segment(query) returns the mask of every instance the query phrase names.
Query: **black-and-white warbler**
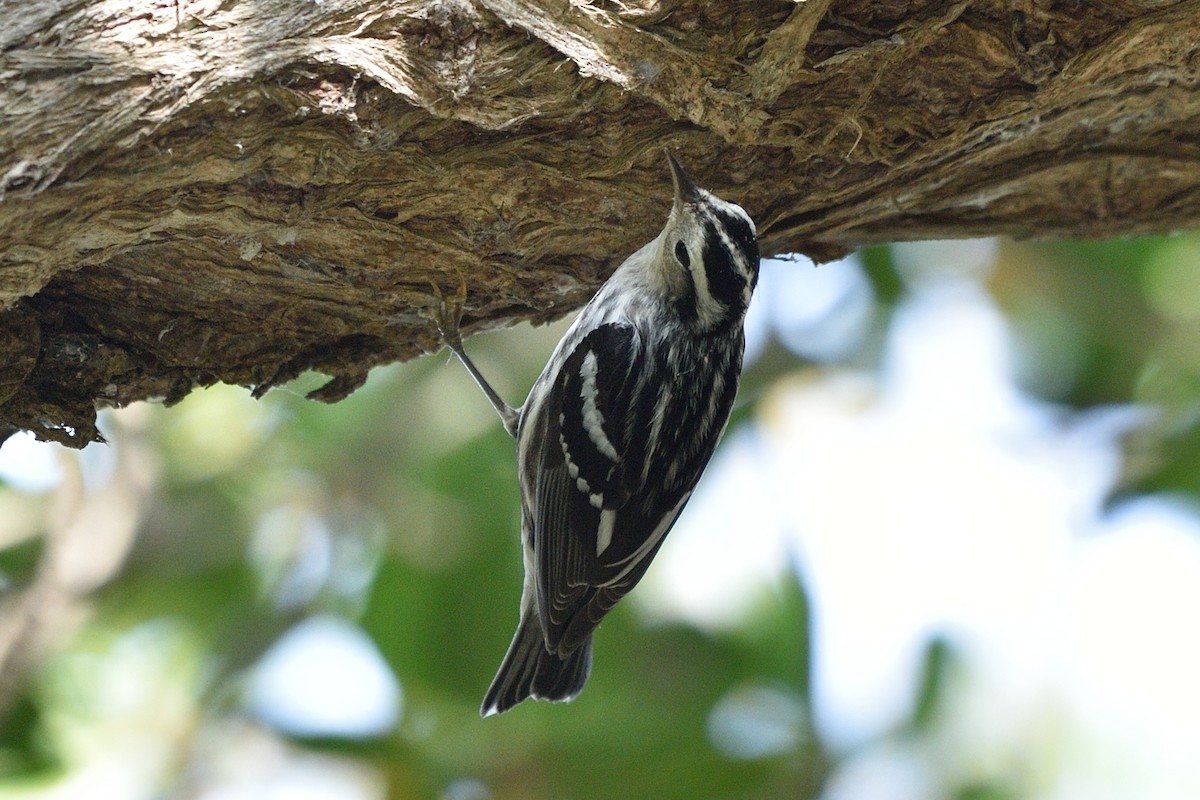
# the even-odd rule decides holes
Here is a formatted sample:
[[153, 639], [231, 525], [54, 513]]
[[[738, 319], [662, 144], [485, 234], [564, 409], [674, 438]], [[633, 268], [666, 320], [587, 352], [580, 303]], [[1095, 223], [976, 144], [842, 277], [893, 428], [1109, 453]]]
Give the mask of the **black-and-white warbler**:
[[744, 348], [743, 319], [758, 278], [759, 254], [754, 223], [743, 209], [698, 187], [668, 152], [676, 195], [663, 232], [623, 262], [567, 330], [521, 408], [511, 408], [498, 396], [464, 352], [457, 326], [462, 307], [441, 302], [438, 323], [443, 341], [459, 356], [517, 441], [525, 575], [519, 627], [481, 706], [484, 717], [502, 712], [530, 697], [567, 702], [579, 694], [590, 674], [592, 633], [605, 614], [639, 581], [690, 496], [727, 423], [737, 389]]

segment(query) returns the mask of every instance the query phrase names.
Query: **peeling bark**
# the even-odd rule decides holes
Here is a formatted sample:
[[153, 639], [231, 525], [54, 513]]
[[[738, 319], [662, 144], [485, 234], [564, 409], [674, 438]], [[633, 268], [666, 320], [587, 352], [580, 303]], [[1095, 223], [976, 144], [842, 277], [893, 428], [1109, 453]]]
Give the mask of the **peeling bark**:
[[801, 251], [824, 260], [864, 244], [919, 238], [1001, 234], [1023, 237], [1103, 236], [1173, 230], [1200, 220], [1200, 1], [808, 2], [484, 0], [178, 0], [0, 0], [0, 424], [78, 446], [97, 438], [94, 406], [161, 396], [170, 402], [217, 380], [266, 389], [311, 368], [333, 376], [316, 398], [333, 401], [354, 390], [372, 367], [432, 349], [431, 286], [468, 285], [467, 329], [554, 318], [582, 304], [620, 260], [659, 230], [671, 191], [661, 148], [671, 146], [704, 184], [744, 205], [759, 223], [764, 254]]

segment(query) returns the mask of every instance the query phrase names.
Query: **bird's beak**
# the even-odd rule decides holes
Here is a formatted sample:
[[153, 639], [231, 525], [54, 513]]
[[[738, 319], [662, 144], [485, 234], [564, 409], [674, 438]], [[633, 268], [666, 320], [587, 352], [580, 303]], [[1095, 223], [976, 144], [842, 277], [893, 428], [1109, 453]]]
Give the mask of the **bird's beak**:
[[700, 200], [700, 189], [668, 149], [665, 153], [671, 170], [675, 193], [675, 205], [679, 207]]

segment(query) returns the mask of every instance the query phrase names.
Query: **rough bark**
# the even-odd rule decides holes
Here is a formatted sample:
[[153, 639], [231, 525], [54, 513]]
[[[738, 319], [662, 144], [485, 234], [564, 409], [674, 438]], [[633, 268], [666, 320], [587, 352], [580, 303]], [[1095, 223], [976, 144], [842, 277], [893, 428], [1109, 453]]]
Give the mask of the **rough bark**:
[[1000, 0], [970, 2], [554, 0], [43, 0], [0, 0], [0, 432], [22, 427], [78, 447], [95, 438], [95, 405], [184, 396], [192, 387], [220, 380], [265, 389], [312, 367], [333, 376], [317, 399], [336, 400], [357, 388], [370, 368], [433, 348], [430, 286], [468, 286], [467, 329], [554, 318], [580, 305], [624, 256], [656, 233], [668, 208], [669, 182], [661, 149], [672, 146], [701, 182], [744, 205], [758, 221], [764, 254], [802, 251], [822, 260], [868, 243], [997, 233], [1025, 237], [1105, 236], [1192, 227], [1200, 217], [1200, 2]]

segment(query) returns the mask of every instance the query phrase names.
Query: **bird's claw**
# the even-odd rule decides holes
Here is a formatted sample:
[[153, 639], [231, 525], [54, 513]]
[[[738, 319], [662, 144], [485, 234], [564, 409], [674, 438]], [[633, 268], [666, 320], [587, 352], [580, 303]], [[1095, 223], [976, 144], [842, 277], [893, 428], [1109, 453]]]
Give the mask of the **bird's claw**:
[[441, 343], [456, 352], [462, 350], [462, 341], [460, 329], [460, 325], [467, 295], [465, 281], [460, 278], [459, 287], [455, 294], [448, 299], [436, 283], [430, 282], [435, 297], [434, 320]]

